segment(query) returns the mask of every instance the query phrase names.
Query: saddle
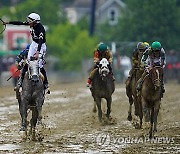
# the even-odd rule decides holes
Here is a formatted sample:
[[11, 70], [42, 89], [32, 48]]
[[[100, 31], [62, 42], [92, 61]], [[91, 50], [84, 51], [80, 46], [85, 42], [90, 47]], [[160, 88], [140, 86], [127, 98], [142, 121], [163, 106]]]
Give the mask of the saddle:
[[44, 75], [40, 72], [40, 76], [43, 82], [45, 79]]

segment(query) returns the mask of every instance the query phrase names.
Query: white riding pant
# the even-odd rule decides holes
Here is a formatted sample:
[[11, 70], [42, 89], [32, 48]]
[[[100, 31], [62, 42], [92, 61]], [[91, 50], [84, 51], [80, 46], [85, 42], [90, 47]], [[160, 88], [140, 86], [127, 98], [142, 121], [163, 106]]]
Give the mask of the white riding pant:
[[[30, 49], [29, 50], [27, 59], [30, 59], [30, 57], [34, 57], [35, 53], [36, 54], [38, 46], [38, 43], [37, 43], [33, 41], [32, 42], [30, 46]], [[46, 45], [47, 44], [43, 43], [39, 52], [39, 57], [44, 57], [46, 53]], [[43, 66], [43, 60], [44, 59], [40, 58], [39, 63], [39, 67], [42, 68]]]

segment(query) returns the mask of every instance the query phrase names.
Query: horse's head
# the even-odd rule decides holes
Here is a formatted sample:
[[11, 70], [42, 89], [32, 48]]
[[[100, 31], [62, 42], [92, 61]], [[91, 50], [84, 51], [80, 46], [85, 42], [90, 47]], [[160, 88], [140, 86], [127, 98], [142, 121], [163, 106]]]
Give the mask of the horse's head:
[[159, 88], [160, 88], [162, 80], [162, 71], [163, 71], [161, 66], [157, 66], [153, 67], [150, 71], [150, 76], [152, 80], [153, 85], [154, 85], [155, 90]]
[[39, 60], [34, 58], [29, 59], [31, 60], [27, 60], [28, 67], [29, 77], [32, 81], [37, 82], [39, 81], [39, 76], [40, 72], [39, 65]]
[[99, 66], [99, 73], [103, 78], [105, 77], [109, 74], [109, 70], [110, 72], [108, 65], [109, 67], [109, 63], [107, 59], [105, 58], [104, 58], [100, 61]]

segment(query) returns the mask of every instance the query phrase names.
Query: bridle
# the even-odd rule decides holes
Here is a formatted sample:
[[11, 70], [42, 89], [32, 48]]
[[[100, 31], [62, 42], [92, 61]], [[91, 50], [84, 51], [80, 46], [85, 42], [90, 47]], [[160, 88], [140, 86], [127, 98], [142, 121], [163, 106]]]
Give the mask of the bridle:
[[[159, 68], [163, 68], [160, 66], [156, 66], [152, 68], [149, 73], [150, 74], [150, 78], [151, 78], [154, 86], [157, 87], [159, 86], [155, 83], [161, 83], [162, 81], [160, 77], [160, 75]], [[157, 75], [158, 78], [154, 79], [152, 78], [152, 74], [153, 72], [151, 71], [154, 71], [158, 74]], [[156, 70], [154, 70], [154, 69], [155, 69]]]
[[32, 60], [27, 60], [27, 62], [26, 62], [28, 65], [28, 71], [29, 79], [35, 82], [38, 82], [40, 79], [40, 75], [39, 60], [37, 59], [30, 59]]
[[99, 73], [103, 81], [109, 73], [109, 71], [110, 71], [108, 66], [109, 64], [109, 63], [106, 58], [104, 58], [100, 61], [99, 66]]

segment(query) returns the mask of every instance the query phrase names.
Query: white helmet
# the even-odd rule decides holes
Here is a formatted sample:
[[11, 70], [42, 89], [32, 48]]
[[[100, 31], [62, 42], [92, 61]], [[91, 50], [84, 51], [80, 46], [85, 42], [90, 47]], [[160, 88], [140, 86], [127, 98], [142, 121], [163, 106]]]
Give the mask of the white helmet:
[[35, 21], [37, 23], [41, 22], [40, 21], [40, 16], [36, 13], [32, 13], [30, 14], [29, 14], [27, 18], [28, 22], [34, 22]]

